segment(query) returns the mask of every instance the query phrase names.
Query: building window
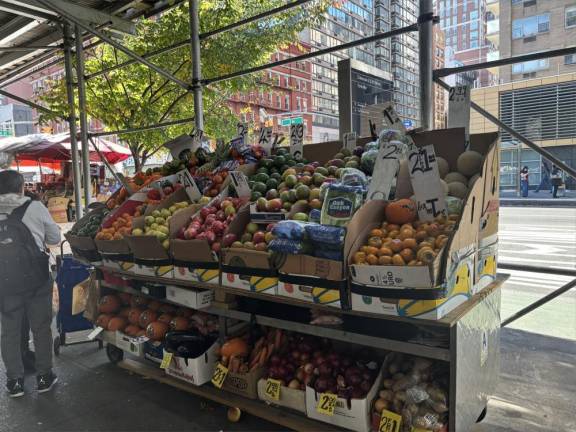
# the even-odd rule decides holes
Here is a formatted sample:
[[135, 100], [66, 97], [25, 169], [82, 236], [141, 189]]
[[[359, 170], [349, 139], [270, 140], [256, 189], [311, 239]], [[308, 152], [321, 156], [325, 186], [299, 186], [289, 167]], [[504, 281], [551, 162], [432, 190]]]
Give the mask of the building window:
[[290, 97], [289, 95], [285, 95], [285, 102], [284, 100], [285, 109], [288, 110], [290, 109]]
[[550, 19], [549, 14], [542, 14], [544, 15], [533, 16], [525, 18], [513, 20], [513, 24], [512, 33], [513, 39], [518, 39], [536, 35], [540, 33], [544, 33], [549, 31]]
[[540, 60], [536, 60], [519, 63], [512, 66], [512, 73], [515, 74], [528, 73], [546, 69], [548, 69], [549, 65], [549, 59], [541, 59]]
[[576, 6], [571, 6], [566, 8], [565, 13], [565, 27], [567, 28], [576, 27]]
[[572, 54], [570, 55], [566, 55], [564, 61], [565, 64], [568, 65], [576, 65], [576, 54]]

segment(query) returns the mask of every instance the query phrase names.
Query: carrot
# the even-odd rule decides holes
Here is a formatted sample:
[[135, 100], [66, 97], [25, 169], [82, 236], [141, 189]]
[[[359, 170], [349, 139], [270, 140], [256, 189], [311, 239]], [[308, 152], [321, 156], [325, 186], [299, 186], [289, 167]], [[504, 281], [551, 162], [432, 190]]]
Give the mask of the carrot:
[[264, 347], [261, 354], [259, 358], [258, 365], [259, 367], [263, 367], [266, 363], [266, 361], [268, 353], [268, 348], [266, 347]]
[[278, 329], [276, 332], [274, 343], [275, 347], [279, 349], [280, 349], [281, 345], [282, 333], [282, 331]]

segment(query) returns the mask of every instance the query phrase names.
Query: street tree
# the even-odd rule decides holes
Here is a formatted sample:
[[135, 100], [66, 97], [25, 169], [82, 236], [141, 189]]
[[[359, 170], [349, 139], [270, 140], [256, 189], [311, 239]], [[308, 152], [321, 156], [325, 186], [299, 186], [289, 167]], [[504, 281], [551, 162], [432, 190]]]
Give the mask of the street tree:
[[[194, 116], [193, 94], [143, 65], [134, 63], [124, 67], [112, 70], [86, 81], [87, 111], [90, 118], [98, 120], [106, 131], [131, 129]], [[331, 0], [316, 0], [305, 5], [244, 26], [203, 39], [201, 43], [201, 64], [203, 77], [207, 78], [222, 75], [267, 63], [274, 52], [297, 41], [299, 32], [308, 27], [320, 24]], [[203, 88], [205, 134], [228, 139], [234, 134], [237, 120], [226, 102], [234, 93], [254, 91], [265, 84], [262, 72], [213, 84]], [[188, 1], [153, 19], [143, 19], [138, 22], [136, 34], [124, 37], [121, 43], [140, 55], [166, 47], [190, 37]], [[285, 0], [263, 0], [255, 1], [233, 0], [202, 0], [199, 12], [202, 34], [285, 4]], [[138, 172], [149, 158], [161, 149], [162, 142], [191, 130], [191, 123], [148, 131], [118, 135], [120, 139], [129, 147], [135, 162], [135, 167]], [[190, 45], [184, 44], [179, 48], [148, 59], [185, 82], [191, 82], [191, 60]], [[91, 75], [131, 59], [110, 45], [104, 43], [86, 50], [85, 76]], [[67, 115], [66, 85], [62, 78], [49, 83], [46, 89], [38, 98], [43, 104], [60, 115]], [[56, 116], [41, 114], [40, 124], [58, 120]]]

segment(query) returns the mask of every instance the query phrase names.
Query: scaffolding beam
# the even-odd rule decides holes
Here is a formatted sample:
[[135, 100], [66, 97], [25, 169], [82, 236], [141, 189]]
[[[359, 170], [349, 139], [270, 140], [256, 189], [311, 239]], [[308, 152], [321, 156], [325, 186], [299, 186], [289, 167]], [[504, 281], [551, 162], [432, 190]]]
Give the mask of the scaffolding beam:
[[183, 119], [177, 120], [136, 128], [103, 132], [96, 132], [88, 133], [89, 137], [96, 137], [118, 135], [124, 134], [135, 133], [150, 130], [159, 129], [167, 127], [181, 124], [190, 123], [195, 121], [195, 117], [191, 117]]
[[15, 100], [31, 107], [39, 111], [44, 112], [48, 114], [54, 115], [66, 119], [59, 114], [45, 107], [28, 100], [20, 97], [4, 90], [0, 89], [0, 95], [2, 95]]
[[80, 123], [80, 135], [82, 146], [82, 173], [84, 192], [84, 204], [87, 209], [91, 202], [91, 187], [90, 162], [88, 136], [88, 124], [86, 106], [86, 92], [84, 78], [84, 58], [82, 32], [78, 26], [75, 26], [76, 63], [78, 95], [78, 100]]
[[190, 46], [191, 50], [192, 78], [192, 87], [194, 102], [195, 126], [198, 131], [204, 131], [203, 110], [202, 88], [201, 75], [201, 58], [199, 33], [200, 29], [199, 14], [199, 0], [189, 0], [189, 21], [191, 38], [191, 42]]
[[432, 0], [420, 0], [419, 5], [420, 9], [418, 22], [420, 23], [419, 30], [419, 73], [420, 95], [420, 115], [421, 127], [425, 130], [432, 129], [434, 125], [433, 104], [433, 28], [433, 4]]

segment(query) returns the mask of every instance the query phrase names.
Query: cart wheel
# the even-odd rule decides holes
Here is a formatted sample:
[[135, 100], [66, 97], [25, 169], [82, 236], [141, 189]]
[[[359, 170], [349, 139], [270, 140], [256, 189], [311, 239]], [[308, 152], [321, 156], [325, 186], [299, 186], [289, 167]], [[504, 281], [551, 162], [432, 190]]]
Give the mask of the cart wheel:
[[111, 344], [107, 344], [106, 347], [106, 352], [107, 356], [111, 363], [115, 364], [123, 360], [124, 356], [124, 351]]
[[227, 411], [227, 417], [228, 421], [235, 423], [239, 421], [240, 420], [242, 415], [242, 411], [239, 408], [235, 407], [229, 407]]
[[103, 340], [99, 339], [98, 342], [98, 348], [99, 350], [103, 349], [104, 345], [104, 344]]
[[476, 423], [479, 423], [483, 421], [486, 416], [487, 412], [487, 407], [488, 406], [484, 407], [484, 408], [476, 421]]
[[58, 357], [60, 353], [60, 349], [61, 343], [60, 336], [56, 336], [53, 341], [53, 349], [54, 355]]

